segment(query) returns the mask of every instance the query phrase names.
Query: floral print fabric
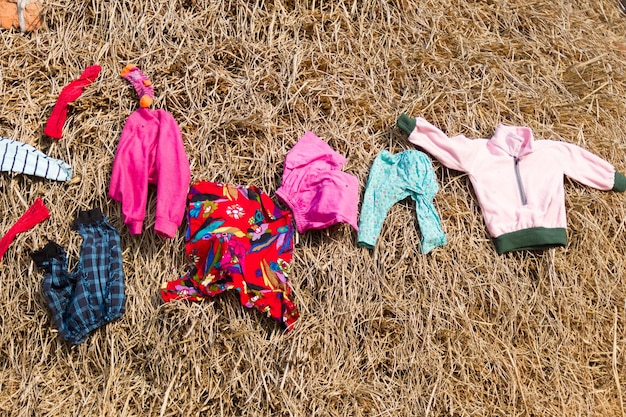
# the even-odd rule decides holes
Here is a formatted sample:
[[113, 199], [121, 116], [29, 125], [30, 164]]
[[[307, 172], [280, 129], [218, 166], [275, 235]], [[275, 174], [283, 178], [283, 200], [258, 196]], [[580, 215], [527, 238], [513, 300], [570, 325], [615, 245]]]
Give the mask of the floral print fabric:
[[179, 279], [165, 283], [160, 292], [165, 302], [177, 299], [199, 301], [229, 290], [237, 290], [242, 305], [256, 309], [271, 316], [289, 329], [299, 316], [297, 308], [292, 300], [292, 290], [288, 282], [289, 266], [292, 258], [294, 230], [291, 211], [279, 209], [267, 194], [253, 186], [240, 186], [210, 182], [197, 182], [191, 186], [188, 196], [186, 247], [186, 252], [192, 264], [190, 271]]

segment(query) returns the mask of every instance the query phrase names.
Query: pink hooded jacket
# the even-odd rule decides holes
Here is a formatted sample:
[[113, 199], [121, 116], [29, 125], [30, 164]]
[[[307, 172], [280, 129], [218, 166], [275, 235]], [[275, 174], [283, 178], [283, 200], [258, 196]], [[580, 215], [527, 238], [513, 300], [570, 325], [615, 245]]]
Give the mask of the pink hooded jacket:
[[182, 222], [186, 206], [186, 200], [190, 179], [190, 164], [186, 154], [180, 130], [173, 116], [165, 110], [159, 109], [139, 108], [129, 116], [122, 131], [113, 164], [109, 192], [111, 198], [122, 203], [122, 210], [124, 222], [132, 235], [141, 234], [146, 211], [149, 184], [156, 184], [156, 219], [154, 227], [157, 234], [169, 238], [174, 238], [178, 228]]
[[484, 217], [488, 231], [492, 238], [498, 253], [520, 250], [540, 249], [566, 245], [566, 221], [563, 174], [585, 185], [602, 190], [626, 191], [626, 178], [608, 162], [576, 145], [554, 140], [534, 140], [531, 128], [511, 126], [500, 124], [491, 139], [469, 139], [462, 135], [450, 137], [422, 118], [412, 119], [403, 113], [396, 124], [409, 135], [407, 140], [423, 149], [449, 168], [467, 173], [472, 184]]

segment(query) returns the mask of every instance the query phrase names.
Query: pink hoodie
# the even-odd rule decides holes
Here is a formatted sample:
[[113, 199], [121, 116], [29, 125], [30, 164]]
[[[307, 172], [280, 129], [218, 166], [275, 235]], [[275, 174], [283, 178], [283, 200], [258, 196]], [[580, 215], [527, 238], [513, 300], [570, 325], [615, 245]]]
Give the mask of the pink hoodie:
[[122, 210], [124, 222], [128, 227], [130, 234], [135, 235], [141, 234], [146, 211], [149, 184], [157, 184], [156, 197], [156, 213], [155, 230], [159, 235], [169, 238], [174, 238], [183, 218], [186, 206], [186, 200], [190, 179], [190, 165], [184, 147], [180, 130], [173, 116], [165, 110], [159, 109], [139, 108], [129, 116], [122, 131], [113, 165], [109, 193], [111, 198], [122, 203]]
[[472, 184], [484, 217], [485, 222], [498, 253], [520, 250], [540, 249], [566, 245], [566, 222], [563, 174], [585, 185], [602, 190], [626, 191], [626, 178], [605, 160], [573, 144], [552, 140], [534, 140], [531, 128], [511, 126], [500, 124], [491, 139], [469, 139], [462, 135], [450, 137], [422, 118], [412, 119], [403, 113], [396, 124], [409, 135], [408, 140], [422, 148], [449, 168], [467, 173]]

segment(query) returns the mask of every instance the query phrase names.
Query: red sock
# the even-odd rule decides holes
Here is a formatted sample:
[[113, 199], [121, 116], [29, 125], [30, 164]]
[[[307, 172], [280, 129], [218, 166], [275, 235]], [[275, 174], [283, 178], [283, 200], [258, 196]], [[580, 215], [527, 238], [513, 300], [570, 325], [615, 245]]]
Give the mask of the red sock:
[[24, 232], [32, 228], [36, 225], [49, 218], [50, 216], [48, 209], [41, 198], [37, 198], [35, 201], [10, 229], [0, 241], [0, 261], [7, 250], [9, 246], [15, 238], [17, 234]]
[[57, 139], [62, 139], [62, 129], [66, 119], [67, 115], [68, 104], [77, 99], [82, 93], [84, 88], [93, 82], [97, 77], [101, 69], [97, 64], [86, 68], [79, 78], [71, 82], [63, 88], [52, 111], [43, 132], [48, 136]]

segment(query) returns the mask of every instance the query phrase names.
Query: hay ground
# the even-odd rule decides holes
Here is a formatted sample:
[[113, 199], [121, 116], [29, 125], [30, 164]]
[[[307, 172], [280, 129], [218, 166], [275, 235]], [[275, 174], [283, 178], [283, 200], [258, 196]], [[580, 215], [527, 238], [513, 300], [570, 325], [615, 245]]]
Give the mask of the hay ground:
[[[51, 208], [51, 219], [17, 238], [0, 264], [0, 414], [15, 416], [533, 416], [624, 416], [626, 396], [626, 212], [623, 194], [598, 191], [566, 180], [569, 246], [540, 252], [495, 255], [467, 177], [433, 162], [441, 189], [435, 200], [449, 244], [426, 256], [418, 253], [419, 234], [412, 201], [399, 203], [390, 211], [375, 251], [356, 247], [356, 234], [345, 224], [299, 236], [293, 263], [292, 283], [302, 315], [294, 331], [287, 335], [261, 314], [242, 308], [232, 293], [200, 304], [162, 304], [157, 293], [161, 283], [185, 271], [182, 229], [175, 240], [163, 240], [153, 233], [155, 195], [151, 192], [145, 234], [131, 238], [122, 224], [119, 204], [106, 197], [112, 162], [123, 124], [137, 105], [136, 94], [118, 74], [127, 63], [136, 63], [152, 78], [156, 91], [155, 107], [168, 109], [180, 123], [194, 178], [257, 185], [272, 195], [280, 184], [285, 155], [307, 129], [315, 132], [349, 160], [344, 170], [359, 177], [362, 195], [371, 163], [382, 149], [394, 153], [414, 148], [393, 124], [401, 112], [424, 117], [450, 134], [489, 138], [498, 122], [530, 126], [538, 138], [552, 138], [579, 144], [626, 171], [626, 18], [611, 1], [548, 1], [458, 0], [329, 2], [180, 0], [78, 2], [61, 0], [45, 3], [43, 28], [33, 35], [0, 30], [0, 135], [26, 142], [74, 166], [76, 179], [67, 185], [6, 172], [0, 175], [0, 234], [5, 232], [38, 195]], [[74, 265], [82, 239], [69, 228], [76, 211], [99, 205], [122, 234], [128, 312], [121, 319], [93, 333], [86, 342], [72, 349], [56, 336], [40, 291], [41, 275], [27, 254], [52, 239], [66, 247]], [[102, 74], [71, 107], [64, 138], [57, 142], [44, 137], [41, 131], [61, 89], [90, 64], [102, 64]]]

